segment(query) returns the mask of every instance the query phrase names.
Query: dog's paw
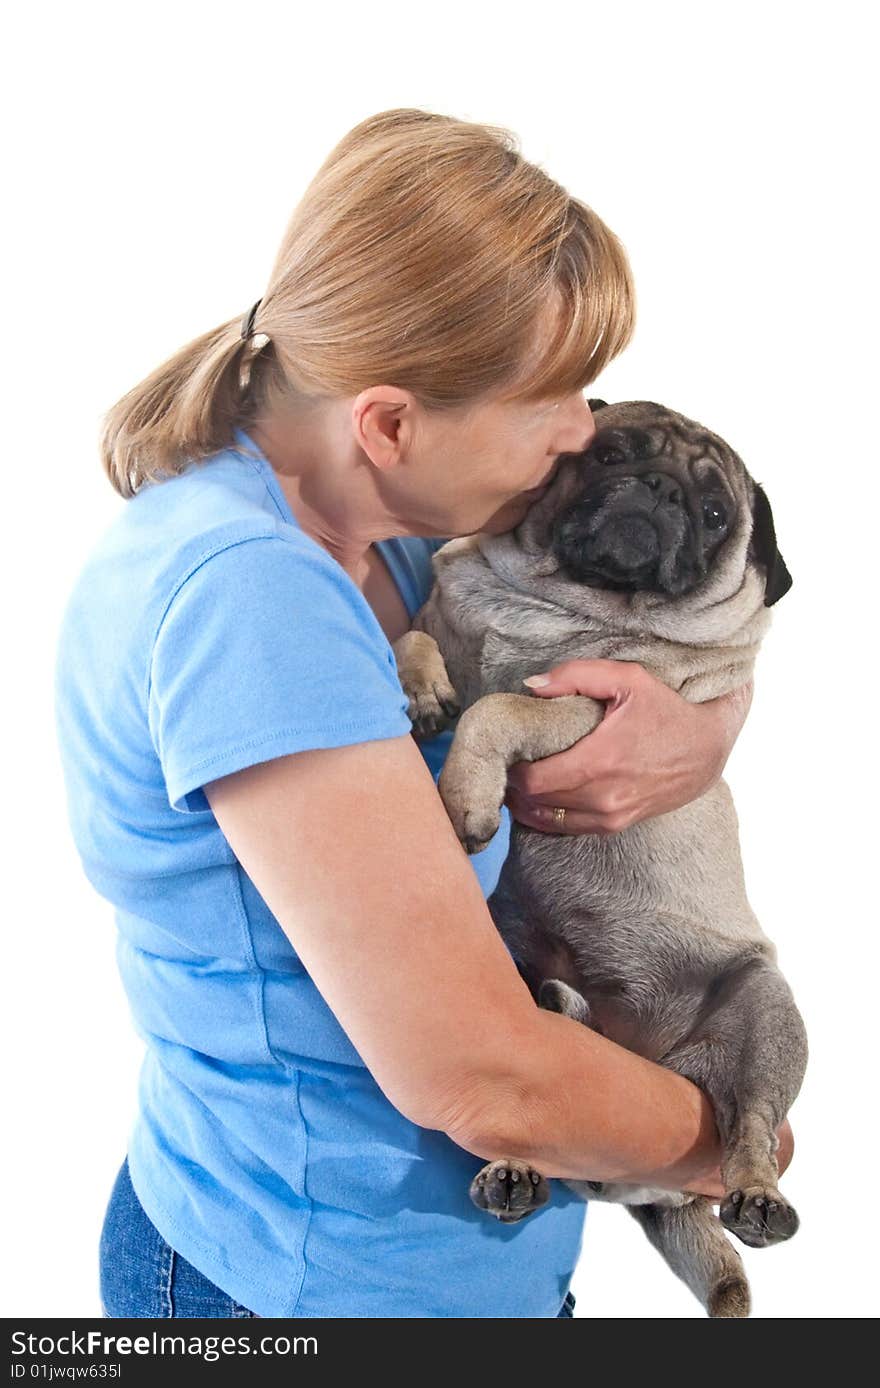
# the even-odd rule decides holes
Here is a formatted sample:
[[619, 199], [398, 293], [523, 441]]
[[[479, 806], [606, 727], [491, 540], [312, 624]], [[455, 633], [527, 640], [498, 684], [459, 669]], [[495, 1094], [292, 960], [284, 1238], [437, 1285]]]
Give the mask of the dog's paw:
[[548, 1202], [550, 1194], [550, 1184], [541, 1174], [519, 1159], [506, 1159], [489, 1163], [479, 1171], [470, 1186], [470, 1198], [477, 1207], [490, 1213], [504, 1223], [516, 1223]]
[[587, 1026], [590, 1025], [591, 1014], [588, 1002], [582, 995], [563, 981], [556, 979], [546, 979], [540, 985], [538, 999], [540, 1008], [567, 1016]]
[[500, 811], [478, 807], [467, 807], [454, 826], [458, 836], [469, 856], [483, 851], [497, 832], [500, 825]]
[[438, 735], [456, 720], [461, 711], [458, 695], [451, 682], [442, 656], [434, 639], [421, 631], [409, 631], [395, 642], [393, 647], [399, 680], [408, 701], [407, 712], [413, 726], [412, 731], [417, 738], [430, 738]]
[[457, 836], [470, 855], [483, 850], [499, 829], [505, 788], [506, 770], [503, 762], [496, 758], [480, 756], [468, 746], [459, 728], [438, 781], [438, 789]]
[[710, 1318], [746, 1318], [750, 1315], [751, 1303], [749, 1285], [744, 1276], [730, 1275], [722, 1278], [712, 1289], [707, 1299], [707, 1310]]
[[416, 738], [431, 738], [446, 730], [457, 718], [461, 710], [456, 691], [445, 674], [430, 683], [411, 684], [404, 680], [402, 687], [409, 701], [407, 713], [413, 725], [412, 730]]
[[724, 1227], [749, 1247], [759, 1248], [779, 1243], [791, 1237], [800, 1226], [796, 1211], [776, 1189], [759, 1187], [747, 1187], [730, 1192], [721, 1203], [719, 1214]]

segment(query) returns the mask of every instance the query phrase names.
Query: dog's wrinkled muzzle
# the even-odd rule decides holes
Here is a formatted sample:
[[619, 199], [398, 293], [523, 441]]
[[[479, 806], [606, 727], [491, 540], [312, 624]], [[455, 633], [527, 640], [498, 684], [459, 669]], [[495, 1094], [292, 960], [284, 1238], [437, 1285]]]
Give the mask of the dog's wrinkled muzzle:
[[706, 574], [702, 559], [697, 553], [687, 501], [682, 486], [674, 476], [657, 470], [636, 476], [620, 477], [590, 487], [588, 492], [558, 515], [554, 526], [553, 549], [561, 565], [572, 578], [587, 585], [622, 591], [660, 591], [672, 594], [684, 593]]

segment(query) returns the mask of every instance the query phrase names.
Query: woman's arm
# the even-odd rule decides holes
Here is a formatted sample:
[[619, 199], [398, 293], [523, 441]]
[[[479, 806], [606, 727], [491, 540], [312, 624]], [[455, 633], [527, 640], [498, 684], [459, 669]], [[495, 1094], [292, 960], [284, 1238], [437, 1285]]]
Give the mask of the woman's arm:
[[[606, 714], [597, 729], [565, 751], [532, 763], [519, 762], [509, 770], [506, 803], [515, 818], [529, 827], [569, 834], [619, 832], [640, 821], [675, 810], [699, 797], [719, 780], [752, 701], [752, 683], [711, 701], [691, 704], [636, 663], [599, 660], [576, 660], [556, 665], [545, 684], [530, 686], [541, 697], [583, 694], [607, 703]], [[562, 828], [551, 816], [554, 807], [567, 809]]]
[[551, 1177], [650, 1182], [720, 1197], [718, 1142], [711, 1105], [692, 1083], [623, 1049], [571, 1020], [537, 1008], [495, 929], [475, 875], [452, 829], [428, 769], [410, 735], [348, 746], [295, 753], [236, 772], [204, 787], [210, 806], [235, 854], [286, 932], [313, 980], [390, 1102], [420, 1126], [443, 1130], [458, 1144], [485, 1159], [520, 1156]]

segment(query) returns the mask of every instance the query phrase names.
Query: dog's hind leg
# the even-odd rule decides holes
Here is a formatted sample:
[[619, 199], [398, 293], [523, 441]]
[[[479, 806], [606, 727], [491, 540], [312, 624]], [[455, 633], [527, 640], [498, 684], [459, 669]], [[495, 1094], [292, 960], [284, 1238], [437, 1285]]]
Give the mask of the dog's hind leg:
[[750, 1305], [749, 1287], [740, 1257], [727, 1238], [708, 1200], [698, 1197], [683, 1206], [647, 1205], [626, 1205], [628, 1211], [642, 1227], [651, 1243], [661, 1254], [672, 1270], [691, 1290], [712, 1318], [744, 1318], [749, 1315]]
[[[642, 1227], [653, 1246], [660, 1252], [672, 1270], [690, 1288], [712, 1318], [746, 1318], [750, 1309], [749, 1287], [740, 1257], [726, 1237], [709, 1201], [701, 1197], [664, 1195], [664, 1203], [632, 1204], [632, 1188], [608, 1183], [566, 1182], [586, 1199], [595, 1198], [621, 1202]], [[547, 980], [540, 989], [540, 1005], [546, 1009], [556, 1011], [589, 1025], [589, 1004], [577, 991], [558, 980]]]
[[750, 1247], [764, 1247], [787, 1239], [798, 1230], [798, 1215], [777, 1190], [776, 1131], [797, 1094], [806, 1068], [807, 1046], [803, 1023], [785, 979], [769, 959], [754, 956], [722, 979], [685, 1044], [663, 1058], [662, 1063], [695, 1082], [712, 1100], [722, 1144], [721, 1173], [727, 1194], [721, 1204], [720, 1217], [725, 1227]]

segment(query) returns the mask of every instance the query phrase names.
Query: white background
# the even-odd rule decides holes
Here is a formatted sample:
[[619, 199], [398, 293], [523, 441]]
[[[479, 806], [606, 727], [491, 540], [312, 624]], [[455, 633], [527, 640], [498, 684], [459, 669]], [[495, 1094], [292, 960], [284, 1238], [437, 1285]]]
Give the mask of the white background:
[[[5, 1037], [4, 1239], [2, 1316], [98, 1315], [97, 1246], [103, 1212], [133, 1118], [140, 1048], [115, 969], [113, 911], [86, 883], [68, 833], [50, 703], [55, 634], [65, 597], [93, 541], [123, 505], [101, 474], [95, 442], [101, 413], [181, 344], [250, 306], [261, 293], [290, 211], [331, 146], [361, 118], [407, 104], [514, 128], [525, 153], [596, 210], [623, 239], [635, 272], [639, 318], [634, 343], [588, 393], [662, 401], [727, 437], [771, 496], [782, 551], [795, 578], [760, 656], [753, 709], [727, 771], [738, 805], [750, 898], [793, 986], [811, 1035], [811, 1068], [792, 1116], [798, 1151], [783, 1186], [801, 1213], [802, 1232], [786, 1247], [744, 1253], [759, 1318], [872, 1316], [877, 988], [875, 681], [878, 427], [871, 417], [878, 310], [869, 91], [876, 83], [863, 4], [558, 4], [338, 5], [154, 3], [31, 5], [7, 29], [4, 129], [11, 154], [3, 228], [5, 597]], [[575, 1286], [581, 1318], [684, 1318], [703, 1314], [622, 1210], [592, 1205]]]

